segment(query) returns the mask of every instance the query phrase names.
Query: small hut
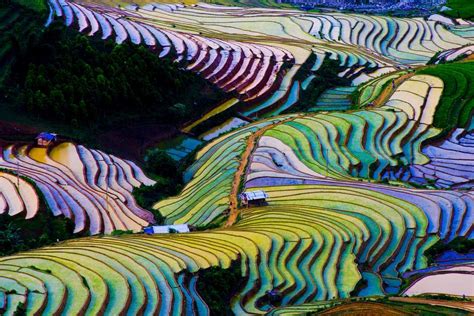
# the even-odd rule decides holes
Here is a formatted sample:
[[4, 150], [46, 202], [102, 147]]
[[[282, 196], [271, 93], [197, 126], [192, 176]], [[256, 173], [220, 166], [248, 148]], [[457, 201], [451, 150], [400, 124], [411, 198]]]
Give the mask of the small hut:
[[38, 146], [40, 146], [44, 147], [48, 146], [57, 140], [57, 134], [46, 132], [41, 132], [35, 139]]
[[251, 191], [243, 192], [240, 196], [241, 201], [242, 205], [247, 207], [252, 206], [261, 206], [266, 204], [266, 199], [268, 198], [268, 194], [264, 191], [263, 190], [259, 190], [257, 191]]
[[143, 229], [143, 233], [151, 235], [154, 234], [158, 234], [179, 233], [185, 233], [190, 232], [189, 226], [186, 224], [176, 224], [178, 225], [173, 225], [153, 226], [147, 227]]

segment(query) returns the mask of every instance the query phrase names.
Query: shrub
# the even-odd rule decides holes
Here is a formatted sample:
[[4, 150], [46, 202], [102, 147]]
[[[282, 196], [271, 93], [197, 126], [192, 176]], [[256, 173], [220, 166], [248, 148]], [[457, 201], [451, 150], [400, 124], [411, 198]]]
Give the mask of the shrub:
[[474, 250], [474, 240], [463, 237], [458, 237], [447, 243], [443, 241], [439, 241], [431, 247], [424, 253], [427, 258], [429, 264], [433, 264], [438, 256], [447, 251], [452, 250], [456, 252], [461, 254], [465, 254], [469, 252]]
[[178, 163], [172, 158], [163, 150], [155, 149], [157, 150], [150, 150], [144, 161], [146, 162], [145, 167], [146, 171], [150, 173], [155, 176], [159, 177], [175, 179], [180, 179], [178, 172]]
[[227, 269], [225, 269], [218, 267], [213, 267], [199, 271], [199, 280], [197, 283], [197, 288], [199, 293], [210, 309], [210, 315], [233, 315], [230, 306], [231, 299], [239, 290], [244, 281], [241, 275], [241, 261], [239, 260], [233, 262], [231, 266]]
[[21, 54], [21, 62], [14, 63], [11, 74], [8, 79], [8, 85], [16, 106], [39, 117], [55, 123], [69, 123], [81, 127], [112, 127], [127, 125], [132, 121], [141, 122], [145, 119], [152, 122], [178, 126], [206, 111], [208, 107], [221, 101], [226, 94], [196, 74], [184, 70], [170, 58], [161, 59], [146, 47], [132, 44], [128, 42], [118, 45], [111, 40], [104, 41], [97, 37], [89, 37], [76, 32], [71, 32], [59, 21], [49, 26], [44, 32], [36, 32], [37, 36], [30, 41], [18, 40], [25, 46]]

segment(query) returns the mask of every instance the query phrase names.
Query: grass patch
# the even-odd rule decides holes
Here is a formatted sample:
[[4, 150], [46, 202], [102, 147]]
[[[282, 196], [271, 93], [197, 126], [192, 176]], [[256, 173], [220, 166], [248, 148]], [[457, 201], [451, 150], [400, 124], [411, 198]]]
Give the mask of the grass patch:
[[474, 2], [471, 0], [448, 0], [446, 6], [447, 6], [453, 10], [443, 12], [443, 14], [447, 15], [454, 18], [462, 18], [471, 20], [474, 19]]
[[213, 267], [199, 271], [199, 280], [197, 283], [197, 288], [198, 292], [209, 307], [211, 315], [233, 315], [231, 308], [231, 299], [239, 290], [244, 281], [241, 275], [241, 260], [233, 261], [229, 269], [224, 269], [220, 267]]
[[441, 78], [444, 83], [444, 88], [442, 97], [436, 111], [433, 124], [436, 127], [448, 130], [457, 127], [467, 127], [474, 113], [474, 62], [465, 62], [463, 63], [457, 63], [443, 64], [420, 70], [415, 74], [423, 74], [432, 75]]

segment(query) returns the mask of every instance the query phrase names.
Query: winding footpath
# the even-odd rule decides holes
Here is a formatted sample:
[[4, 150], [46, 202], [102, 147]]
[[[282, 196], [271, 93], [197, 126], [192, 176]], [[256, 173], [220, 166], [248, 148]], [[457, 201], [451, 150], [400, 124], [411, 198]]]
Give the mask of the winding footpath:
[[382, 92], [373, 102], [374, 106], [376, 107], [380, 107], [386, 104], [387, 102], [401, 84], [415, 75], [415, 72], [410, 72], [394, 80], [394, 88], [391, 84], [386, 88], [382, 91]]
[[283, 124], [302, 116], [302, 114], [298, 114], [297, 116], [293, 116], [278, 122], [269, 125], [262, 128], [253, 134], [249, 136], [246, 142], [246, 148], [241, 158], [239, 167], [234, 175], [230, 197], [229, 196], [230, 202], [230, 209], [229, 216], [224, 227], [229, 227], [233, 226], [236, 222], [240, 213], [238, 198], [242, 176], [246, 174], [249, 159], [251, 156], [259, 139], [266, 131], [271, 129], [281, 124]]

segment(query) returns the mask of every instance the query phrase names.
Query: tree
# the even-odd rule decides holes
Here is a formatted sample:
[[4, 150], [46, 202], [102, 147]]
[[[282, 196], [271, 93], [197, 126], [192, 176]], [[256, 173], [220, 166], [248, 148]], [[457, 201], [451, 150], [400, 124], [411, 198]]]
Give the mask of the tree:
[[154, 150], [149, 152], [148, 156], [146, 158], [146, 169], [151, 173], [157, 176], [168, 178], [176, 179], [178, 174], [179, 174], [178, 170], [178, 166], [177, 162], [170, 157], [165, 151], [161, 150]]

